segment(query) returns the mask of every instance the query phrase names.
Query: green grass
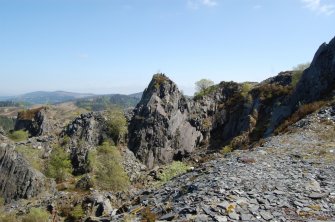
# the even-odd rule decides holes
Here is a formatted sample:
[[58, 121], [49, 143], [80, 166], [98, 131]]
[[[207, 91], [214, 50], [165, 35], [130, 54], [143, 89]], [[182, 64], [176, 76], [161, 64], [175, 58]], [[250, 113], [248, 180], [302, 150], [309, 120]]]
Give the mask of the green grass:
[[39, 208], [31, 208], [29, 214], [25, 216], [22, 218], [22, 222], [48, 222], [49, 220], [49, 213], [46, 211]]
[[10, 139], [16, 142], [19, 142], [24, 141], [28, 139], [29, 135], [27, 131], [19, 130], [18, 131], [14, 131], [12, 132], [8, 135]]
[[18, 146], [14, 149], [19, 153], [22, 154], [30, 164], [31, 166], [37, 170], [42, 171], [44, 168], [43, 160], [41, 159], [42, 151], [43, 150], [36, 149], [32, 147], [21, 145], [22, 146]]
[[176, 161], [174, 161], [163, 170], [158, 176], [158, 177], [162, 183], [165, 183], [169, 181], [173, 178], [177, 176], [186, 172], [191, 168], [186, 164], [182, 162]]

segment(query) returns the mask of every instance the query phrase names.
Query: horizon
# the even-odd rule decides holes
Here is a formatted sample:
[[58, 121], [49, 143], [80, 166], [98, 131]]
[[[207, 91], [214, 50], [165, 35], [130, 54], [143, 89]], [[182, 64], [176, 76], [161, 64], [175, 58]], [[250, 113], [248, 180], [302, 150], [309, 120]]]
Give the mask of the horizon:
[[281, 72], [286, 71], [299, 64], [312, 61], [314, 54], [322, 43], [328, 43], [335, 35], [331, 29], [335, 24], [335, 3], [330, 0], [284, 0], [279, 2], [260, 0], [164, 0], [160, 1], [144, 0], [140, 2], [133, 0], [115, 1], [67, 0], [25, 0], [1, 0], [0, 5], [0, 27], [1, 31], [0, 42], [0, 72], [2, 79], [0, 85], [0, 96], [13, 96], [38, 91], [60, 91], [98, 94], [129, 94], [141, 92], [147, 87], [154, 73], [163, 72], [187, 95], [194, 95], [194, 83], [203, 78], [211, 79], [217, 84], [222, 81], [244, 82], [245, 81], [260, 82]]

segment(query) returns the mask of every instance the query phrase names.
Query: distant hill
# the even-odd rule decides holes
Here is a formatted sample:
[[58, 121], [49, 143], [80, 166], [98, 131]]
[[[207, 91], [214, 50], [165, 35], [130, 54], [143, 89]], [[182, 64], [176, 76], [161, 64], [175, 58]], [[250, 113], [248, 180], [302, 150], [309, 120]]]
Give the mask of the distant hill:
[[61, 91], [48, 92], [46, 91], [37, 91], [35, 92], [27, 93], [22, 95], [10, 97], [0, 97], [0, 101], [5, 101], [22, 102], [32, 104], [51, 104], [60, 103], [68, 101], [70, 101], [82, 98], [94, 96], [94, 94], [81, 93], [77, 93]]
[[105, 110], [111, 107], [115, 107], [115, 106], [123, 108], [135, 107], [140, 100], [142, 95], [142, 93], [135, 93], [137, 94], [125, 95], [119, 94], [115, 94], [96, 96], [88, 98], [78, 99], [75, 104], [79, 107], [82, 108], [89, 110], [96, 111], [100, 111]]

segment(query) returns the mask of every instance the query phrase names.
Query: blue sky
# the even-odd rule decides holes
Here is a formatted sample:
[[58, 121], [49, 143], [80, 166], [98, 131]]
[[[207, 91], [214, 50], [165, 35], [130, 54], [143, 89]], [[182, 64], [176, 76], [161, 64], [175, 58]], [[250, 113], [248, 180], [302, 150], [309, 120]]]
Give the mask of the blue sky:
[[300, 63], [311, 61], [316, 50], [324, 42], [329, 42], [335, 35], [335, 0], [329, 0], [114, 0], [0, 0], [0, 95], [9, 95], [40, 90], [63, 90], [79, 92], [108, 93], [131, 93], [141, 91], [147, 86], [153, 74], [159, 71], [167, 74], [187, 94], [193, 94], [194, 82], [202, 78], [208, 78], [217, 83], [221, 81], [259, 81], [291, 68]]

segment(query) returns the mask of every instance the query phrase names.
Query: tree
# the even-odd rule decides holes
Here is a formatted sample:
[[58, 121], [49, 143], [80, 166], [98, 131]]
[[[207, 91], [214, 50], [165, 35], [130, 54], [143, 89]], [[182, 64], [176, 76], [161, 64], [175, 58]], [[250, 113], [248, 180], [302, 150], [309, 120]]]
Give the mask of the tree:
[[293, 71], [303, 71], [308, 68], [311, 64], [312, 63], [308, 62], [306, 63], [298, 64], [297, 66], [293, 67]]
[[212, 80], [206, 79], [202, 79], [200, 80], [195, 83], [196, 87], [196, 91], [199, 92], [201, 92], [205, 90], [209, 87], [215, 84], [214, 83]]

